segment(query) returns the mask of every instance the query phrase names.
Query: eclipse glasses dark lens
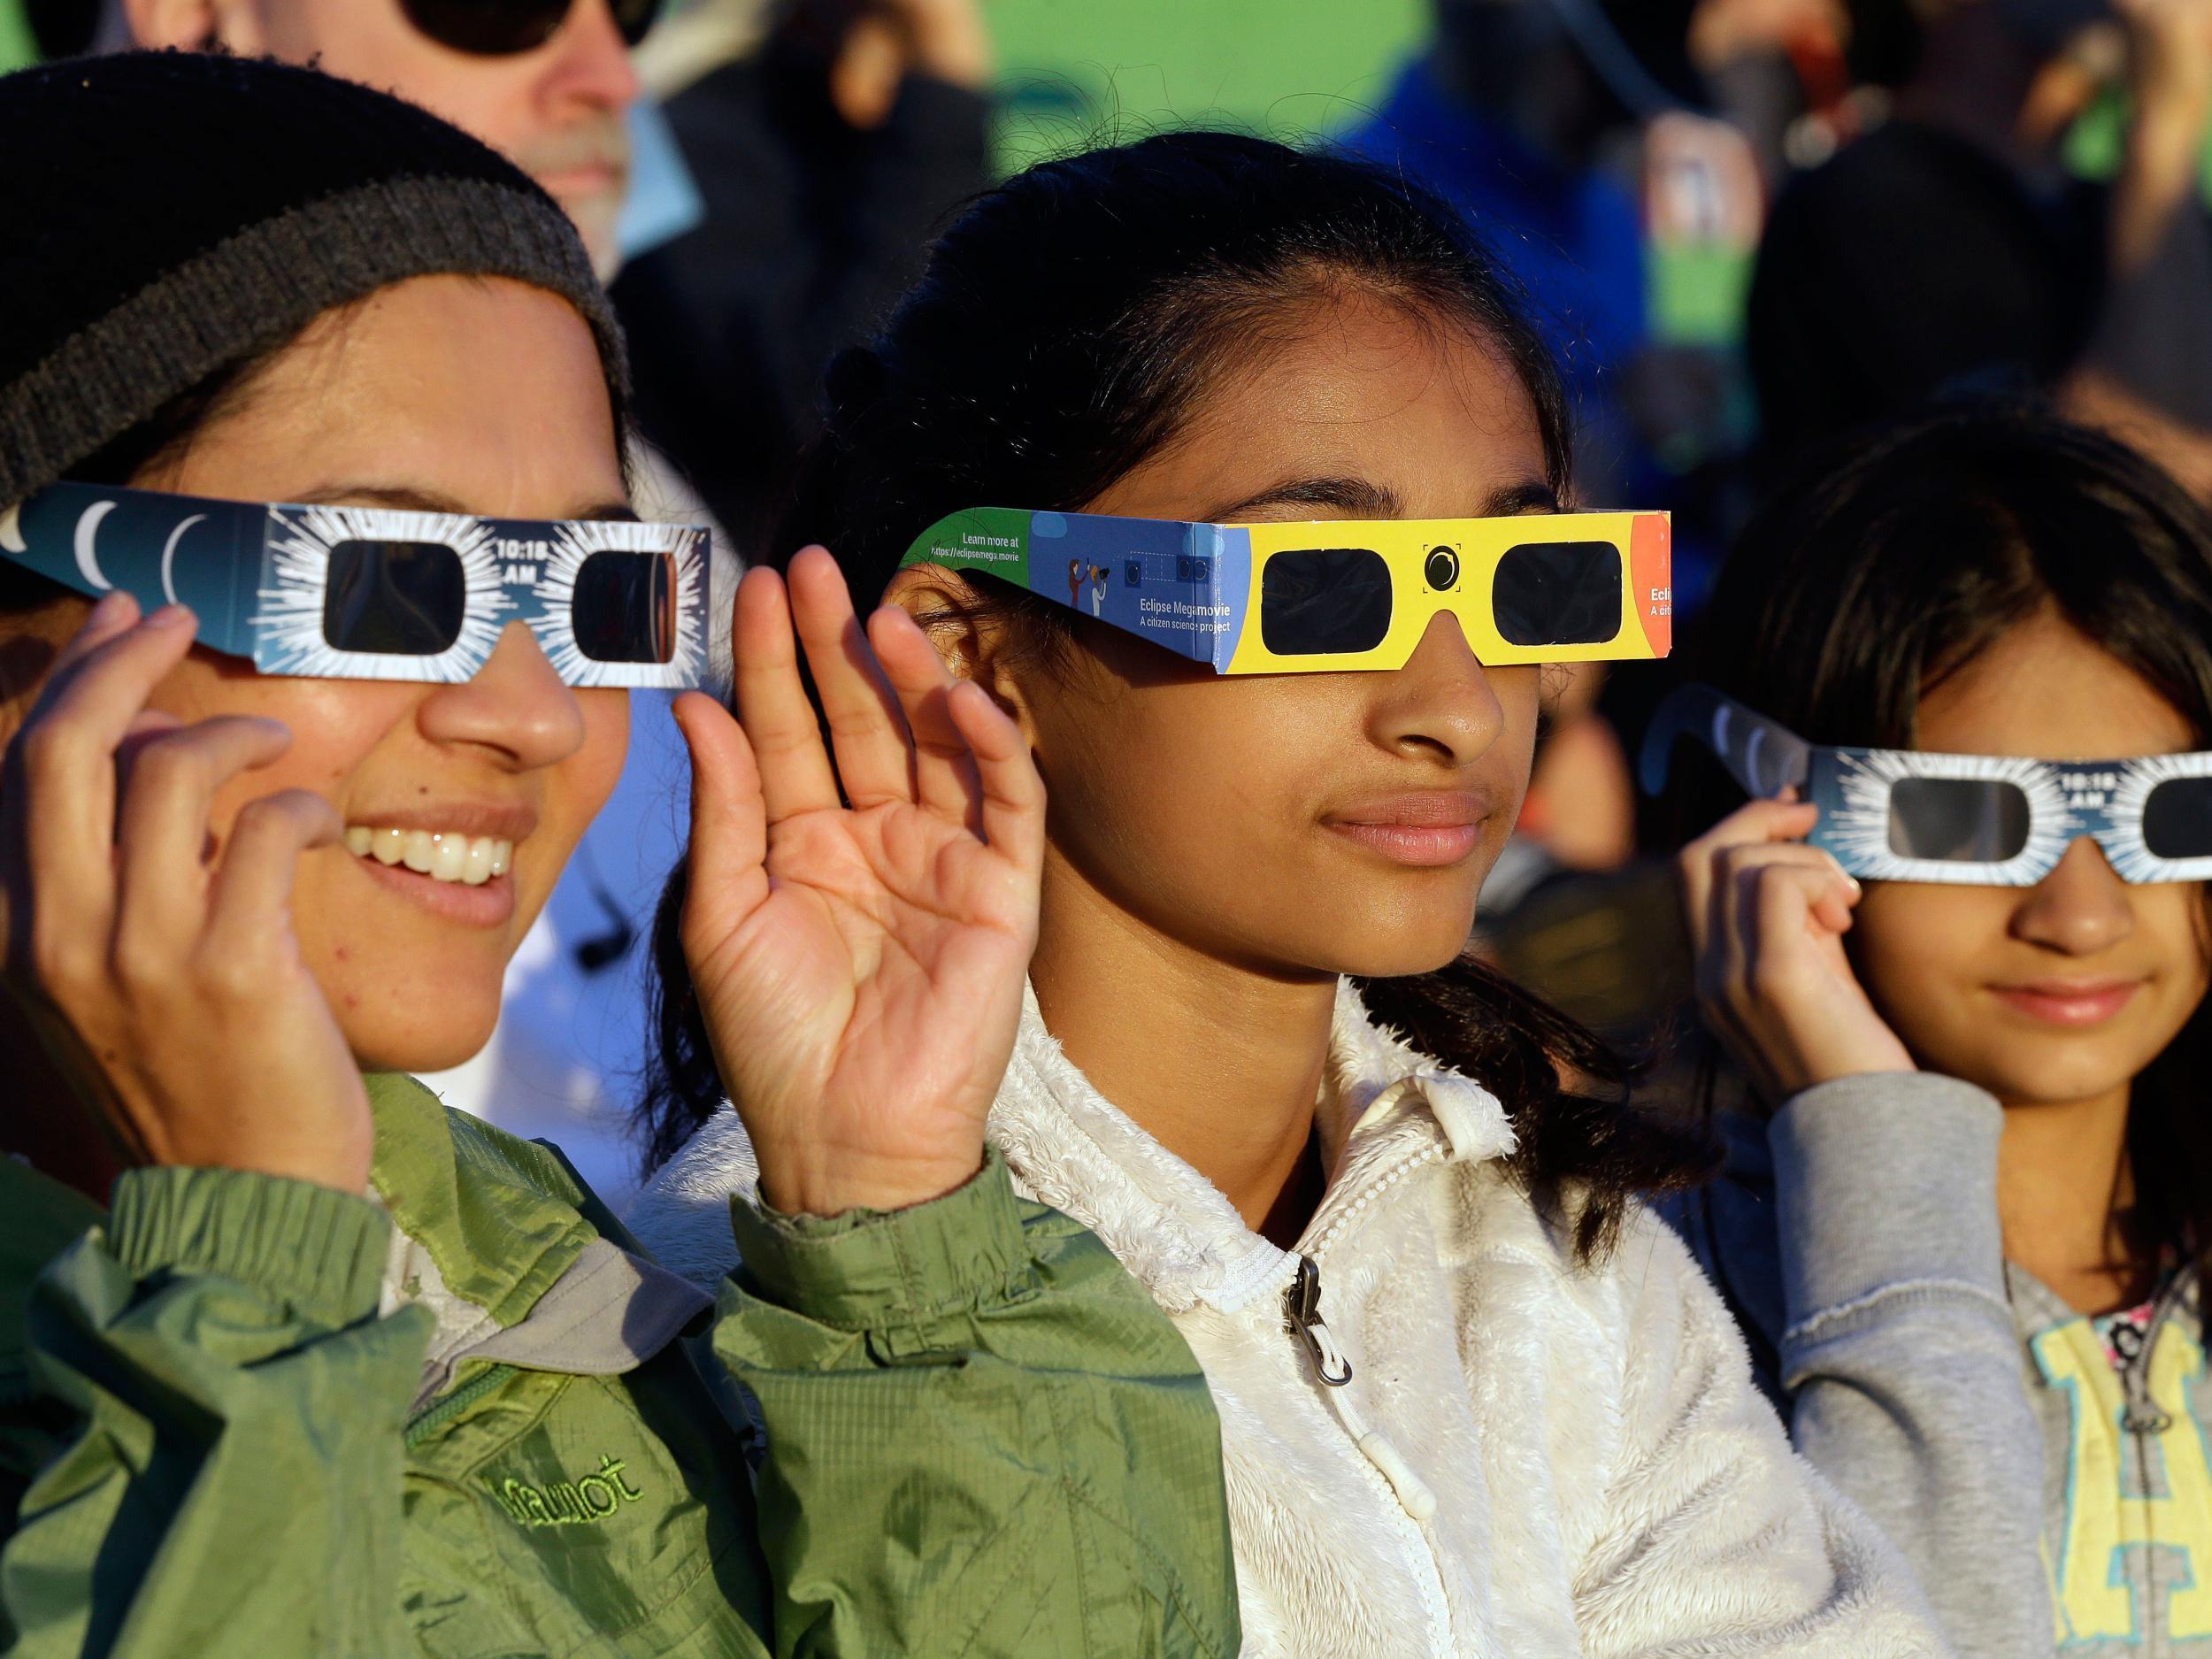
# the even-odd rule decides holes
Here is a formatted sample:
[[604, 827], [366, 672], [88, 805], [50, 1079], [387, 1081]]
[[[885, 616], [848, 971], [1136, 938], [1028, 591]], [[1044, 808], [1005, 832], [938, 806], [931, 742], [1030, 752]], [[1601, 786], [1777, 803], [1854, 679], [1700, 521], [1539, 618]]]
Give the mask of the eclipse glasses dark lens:
[[466, 611], [466, 578], [459, 555], [444, 544], [389, 541], [345, 541], [331, 549], [323, 605], [323, 638], [334, 649], [358, 654], [434, 657], [449, 649], [458, 640]]
[[[2002, 863], [2019, 856], [2027, 847], [2033, 816], [2026, 794], [2018, 785], [2004, 780], [1906, 777], [1891, 785], [1888, 825], [1889, 849], [1899, 856], [1931, 862]], [[2142, 806], [2143, 846], [2153, 856], [2173, 861], [2212, 856], [2212, 777], [2170, 779], [2153, 787]]]
[[[495, 57], [520, 55], [547, 44], [566, 22], [577, 0], [401, 0], [411, 24], [423, 35], [453, 50], [475, 56]], [[636, 46], [652, 27], [660, 0], [611, 0], [611, 12], [625, 43]]]
[[2212, 777], [2170, 779], [2153, 787], [2144, 803], [2142, 826], [2145, 848], [2155, 857], [2176, 860], [2212, 856]]
[[666, 663], [673, 659], [678, 643], [678, 585], [676, 563], [672, 556], [657, 553], [604, 550], [590, 555], [578, 572], [573, 586], [572, 624], [579, 651], [593, 661], [619, 663]]
[[1901, 857], [1933, 862], [2001, 863], [2016, 857], [2026, 848], [2032, 816], [2026, 794], [2015, 783], [1989, 780], [1909, 777], [1897, 780], [1891, 787], [1888, 836], [1891, 851]]
[[1348, 548], [1286, 550], [1271, 557], [1263, 566], [1260, 603], [1263, 643], [1277, 656], [1334, 655], [1372, 651], [1387, 636], [1393, 611], [1393, 582], [1387, 562], [1373, 549]]
[[1493, 578], [1492, 607], [1498, 634], [1513, 645], [1524, 647], [1601, 644], [1617, 638], [1622, 627], [1623, 578], [1621, 554], [1612, 543], [1595, 541], [1521, 544], [1506, 551]]

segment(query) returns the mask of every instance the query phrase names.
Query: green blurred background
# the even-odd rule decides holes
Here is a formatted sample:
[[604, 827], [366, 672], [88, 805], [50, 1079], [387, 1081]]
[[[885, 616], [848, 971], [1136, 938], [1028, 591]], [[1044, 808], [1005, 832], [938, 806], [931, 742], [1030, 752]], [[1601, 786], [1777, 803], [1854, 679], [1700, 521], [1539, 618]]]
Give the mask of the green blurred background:
[[19, 0], [0, 0], [0, 73], [18, 67], [30, 61], [32, 55], [27, 28], [24, 21]]
[[1253, 127], [1279, 135], [1340, 129], [1384, 100], [1396, 69], [1413, 52], [1425, 28], [1429, 0], [984, 0], [998, 41], [1006, 113], [1000, 137], [1004, 158], [1016, 165], [1040, 150], [1064, 149], [1100, 126], [1133, 128], [1203, 121]]
[[[1280, 133], [1333, 129], [1382, 96], [1391, 73], [1421, 34], [1427, 0], [984, 0], [997, 40], [1009, 115], [1002, 135], [1010, 161], [1043, 149], [1059, 149], [1111, 121], [1160, 125], [1211, 118]], [[20, 0], [0, 0], [0, 72], [31, 58]]]

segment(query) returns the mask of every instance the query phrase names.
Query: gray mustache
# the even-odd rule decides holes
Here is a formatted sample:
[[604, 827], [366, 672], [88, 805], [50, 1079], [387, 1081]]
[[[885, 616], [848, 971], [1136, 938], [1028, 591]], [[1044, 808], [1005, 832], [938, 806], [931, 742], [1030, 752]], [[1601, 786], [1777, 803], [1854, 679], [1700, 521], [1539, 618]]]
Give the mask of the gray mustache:
[[630, 154], [626, 128], [618, 118], [609, 115], [595, 115], [534, 141], [520, 149], [514, 157], [517, 165], [534, 176], [554, 174], [587, 166], [605, 165], [626, 172]]

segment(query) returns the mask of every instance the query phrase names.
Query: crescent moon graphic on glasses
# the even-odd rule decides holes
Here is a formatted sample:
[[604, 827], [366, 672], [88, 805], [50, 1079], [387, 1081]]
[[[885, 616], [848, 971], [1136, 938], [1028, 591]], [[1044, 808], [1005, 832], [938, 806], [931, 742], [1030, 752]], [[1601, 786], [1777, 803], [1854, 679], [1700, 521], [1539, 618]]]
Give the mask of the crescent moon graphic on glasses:
[[19, 531], [19, 505], [10, 507], [0, 513], [0, 549], [15, 555], [21, 555], [28, 550]]
[[171, 532], [164, 549], [160, 567], [162, 587], [166, 599], [172, 603], [181, 603], [173, 586], [172, 570], [173, 558], [179, 541], [185, 532], [194, 525], [206, 519], [206, 514], [195, 514], [181, 522]]
[[1753, 784], [1753, 793], [1762, 795], [1765, 792], [1759, 768], [1759, 762], [1764, 734], [1763, 728], [1755, 726], [1750, 733], [1745, 753], [1745, 769]]
[[105, 591], [113, 586], [101, 572], [96, 560], [95, 540], [99, 523], [118, 503], [111, 500], [95, 503], [84, 511], [75, 527], [73, 544], [76, 561], [81, 575], [94, 588]]

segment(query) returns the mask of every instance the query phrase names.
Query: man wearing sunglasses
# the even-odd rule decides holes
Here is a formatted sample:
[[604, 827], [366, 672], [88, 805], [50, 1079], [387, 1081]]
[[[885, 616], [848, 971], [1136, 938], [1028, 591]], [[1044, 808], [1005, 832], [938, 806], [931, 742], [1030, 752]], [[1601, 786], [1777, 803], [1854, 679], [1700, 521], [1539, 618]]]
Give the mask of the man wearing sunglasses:
[[627, 54], [650, 27], [660, 0], [84, 0], [85, 9], [102, 8], [96, 42], [101, 47], [213, 48], [302, 63], [407, 97], [502, 150], [546, 188], [573, 219], [603, 279], [618, 264], [615, 227], [628, 180], [629, 156], [624, 116], [640, 89]]

